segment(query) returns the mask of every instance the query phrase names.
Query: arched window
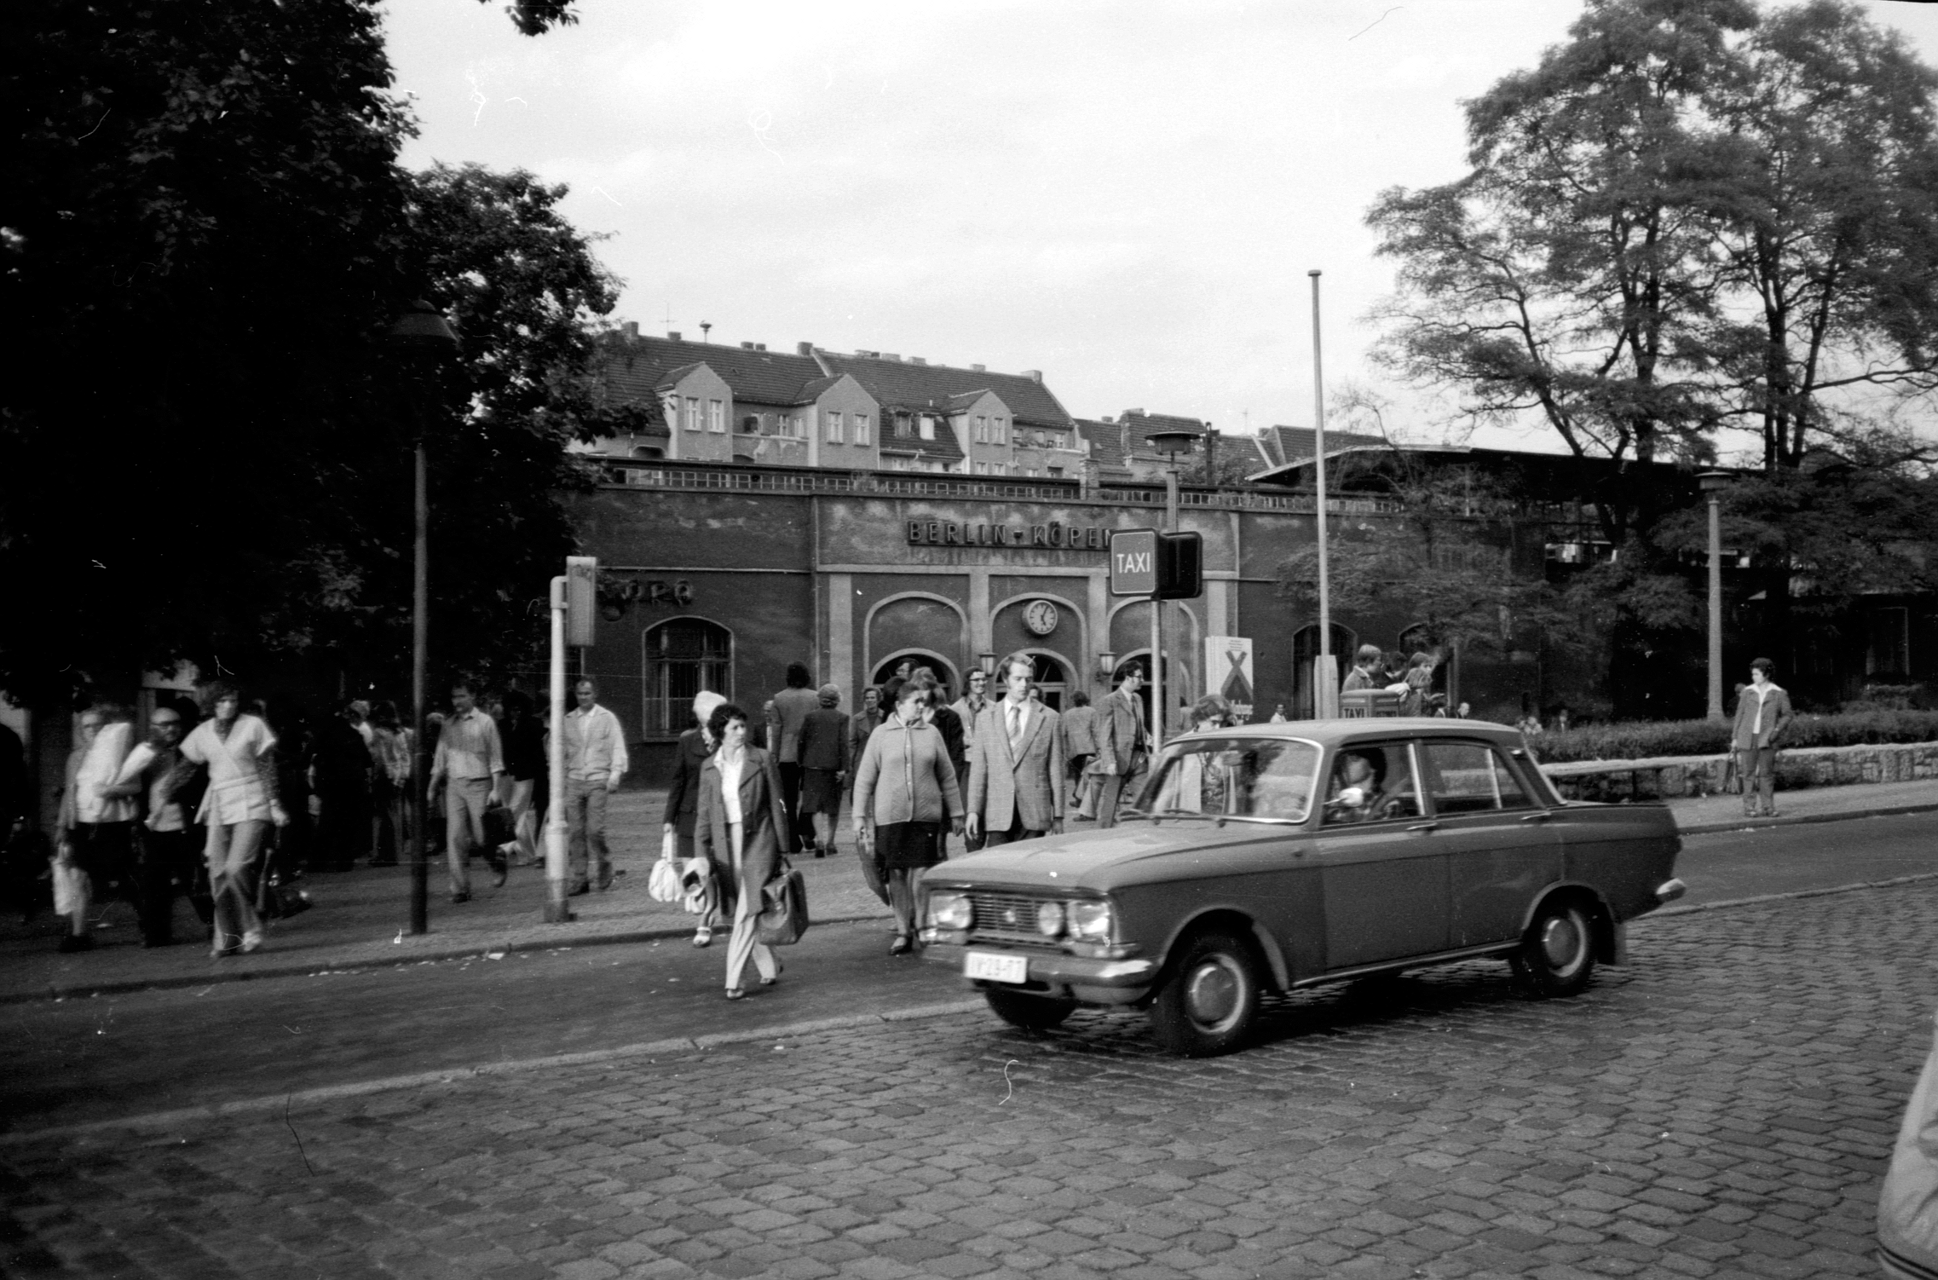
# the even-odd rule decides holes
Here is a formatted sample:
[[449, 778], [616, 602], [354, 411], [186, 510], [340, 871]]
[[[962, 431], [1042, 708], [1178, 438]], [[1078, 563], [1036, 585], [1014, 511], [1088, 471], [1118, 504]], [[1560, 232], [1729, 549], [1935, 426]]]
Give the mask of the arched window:
[[909, 649], [894, 654], [877, 664], [872, 683], [877, 687], [883, 686], [895, 675], [902, 664], [907, 662], [912, 670], [927, 666], [952, 699], [962, 692], [955, 666], [932, 651]]
[[692, 699], [703, 690], [716, 691], [731, 699], [732, 635], [726, 628], [700, 618], [677, 618], [654, 626], [644, 633], [642, 725], [644, 737], [673, 737], [690, 727]]

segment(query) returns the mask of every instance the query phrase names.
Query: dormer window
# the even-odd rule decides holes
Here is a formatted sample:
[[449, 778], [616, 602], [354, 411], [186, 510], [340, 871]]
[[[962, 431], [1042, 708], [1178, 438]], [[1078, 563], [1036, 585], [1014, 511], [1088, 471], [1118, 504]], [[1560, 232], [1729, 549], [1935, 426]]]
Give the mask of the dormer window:
[[924, 414], [920, 415], [919, 424], [920, 438], [926, 440], [935, 440], [936, 418], [932, 415]]

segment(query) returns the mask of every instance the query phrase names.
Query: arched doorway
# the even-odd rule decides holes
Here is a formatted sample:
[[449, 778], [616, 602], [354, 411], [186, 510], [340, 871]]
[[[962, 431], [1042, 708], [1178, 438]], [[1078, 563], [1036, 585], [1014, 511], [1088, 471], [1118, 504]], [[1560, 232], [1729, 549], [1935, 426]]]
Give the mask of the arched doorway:
[[884, 659], [876, 667], [870, 682], [879, 688], [895, 675], [905, 661], [912, 669], [928, 667], [942, 685], [947, 699], [952, 701], [962, 693], [957, 668], [938, 654], [923, 650], [903, 650]]
[[1032, 680], [1044, 705], [1061, 713], [1064, 709], [1064, 699], [1069, 687], [1068, 673], [1062, 661], [1054, 655], [1037, 652], [1027, 652], [1033, 663]]
[[689, 726], [693, 696], [704, 690], [713, 690], [731, 699], [732, 635], [726, 628], [702, 618], [682, 617], [657, 624], [643, 632], [642, 737], [649, 738], [675, 737]]
[[[1316, 624], [1308, 624], [1294, 632], [1292, 651], [1293, 677], [1292, 717], [1296, 719], [1312, 719], [1316, 714], [1316, 703], [1313, 679], [1314, 661], [1320, 654], [1319, 629]], [[1355, 632], [1334, 622], [1330, 630], [1330, 650], [1342, 678], [1352, 664], [1352, 654], [1356, 639]]]

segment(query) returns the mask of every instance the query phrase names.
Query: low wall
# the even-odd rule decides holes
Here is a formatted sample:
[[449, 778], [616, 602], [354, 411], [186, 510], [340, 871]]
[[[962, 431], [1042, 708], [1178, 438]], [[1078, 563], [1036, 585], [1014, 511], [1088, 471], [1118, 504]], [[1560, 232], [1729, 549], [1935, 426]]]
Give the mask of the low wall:
[[[1730, 757], [1723, 755], [1619, 761], [1585, 761], [1543, 765], [1543, 771], [1568, 795], [1581, 799], [1670, 798], [1722, 793]], [[1852, 784], [1900, 782], [1938, 777], [1938, 742], [1778, 750], [1777, 757], [1777, 788], [1785, 790]]]

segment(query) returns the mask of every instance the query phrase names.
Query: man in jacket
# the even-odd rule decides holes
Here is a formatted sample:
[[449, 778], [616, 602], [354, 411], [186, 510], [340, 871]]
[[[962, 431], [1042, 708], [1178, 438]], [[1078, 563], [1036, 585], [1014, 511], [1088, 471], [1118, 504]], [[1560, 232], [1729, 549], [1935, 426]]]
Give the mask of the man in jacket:
[[589, 679], [580, 679], [575, 686], [576, 708], [565, 716], [563, 751], [566, 774], [566, 808], [569, 846], [568, 894], [584, 894], [594, 883], [601, 892], [611, 889], [614, 868], [606, 835], [607, 797], [617, 788], [630, 763], [617, 716], [597, 703], [596, 683]]
[[981, 834], [987, 847], [1062, 831], [1065, 765], [1057, 714], [1029, 696], [1034, 663], [1026, 654], [1016, 653], [1005, 659], [997, 669], [1007, 689], [1003, 700], [987, 708], [977, 721], [968, 796], [966, 833], [972, 838]]
[[1072, 707], [1060, 715], [1058, 724], [1063, 736], [1063, 749], [1074, 790], [1067, 805], [1078, 809], [1080, 817], [1094, 816], [1090, 782], [1084, 773], [1097, 751], [1094, 731], [1097, 709], [1089, 705], [1088, 693], [1078, 690], [1071, 693]]
[[802, 781], [799, 810], [804, 825], [812, 824], [807, 840], [814, 845], [817, 859], [834, 850], [844, 782], [851, 768], [849, 716], [838, 709], [841, 695], [839, 687], [831, 682], [819, 688], [817, 708], [805, 717], [798, 738], [798, 759]]
[[1763, 816], [1774, 816], [1774, 761], [1777, 744], [1793, 715], [1786, 691], [1769, 680], [1774, 664], [1768, 658], [1757, 658], [1751, 663], [1752, 682], [1739, 693], [1731, 745], [1737, 753], [1746, 816], [1756, 816], [1759, 796]]
[[1360, 646], [1355, 655], [1355, 665], [1342, 681], [1341, 692], [1382, 688], [1385, 682], [1381, 667], [1384, 660], [1383, 651], [1376, 645], [1366, 644]]
[[1149, 742], [1142, 703], [1137, 695], [1143, 683], [1141, 669], [1132, 667], [1125, 670], [1118, 688], [1106, 697], [1093, 726], [1100, 776], [1097, 804], [1097, 821], [1100, 829], [1114, 827], [1121, 793], [1140, 765], [1140, 758], [1148, 749]]
[[179, 883], [205, 926], [213, 923], [213, 906], [202, 870], [203, 839], [194, 819], [201, 788], [195, 784], [193, 767], [179, 751], [185, 728], [179, 708], [163, 702], [150, 714], [150, 736], [128, 754], [114, 784], [103, 791], [105, 795], [132, 799], [142, 806], [137, 873], [140, 899], [138, 915], [144, 948], [171, 945], [174, 886]]
[[785, 852], [800, 852], [807, 837], [800, 813], [800, 796], [802, 768], [799, 758], [799, 738], [805, 719], [820, 706], [816, 691], [810, 688], [810, 673], [806, 665], [797, 662], [789, 664], [786, 673], [786, 687], [772, 697], [773, 717], [770, 727], [768, 749], [776, 754], [782, 788], [782, 798], [788, 814], [793, 847]]

